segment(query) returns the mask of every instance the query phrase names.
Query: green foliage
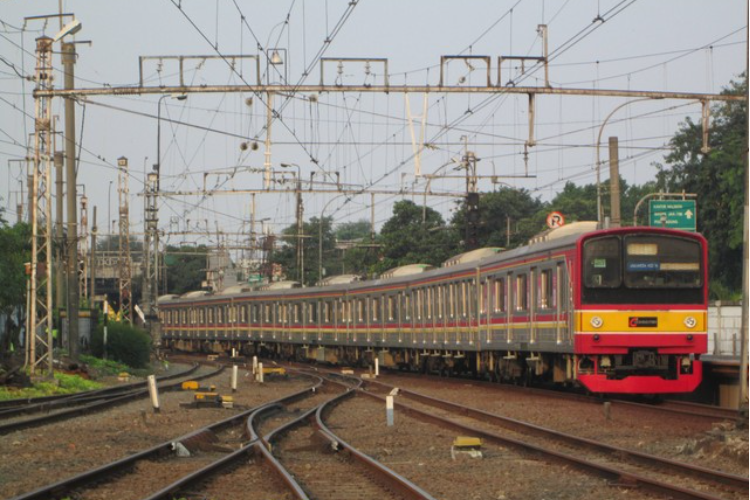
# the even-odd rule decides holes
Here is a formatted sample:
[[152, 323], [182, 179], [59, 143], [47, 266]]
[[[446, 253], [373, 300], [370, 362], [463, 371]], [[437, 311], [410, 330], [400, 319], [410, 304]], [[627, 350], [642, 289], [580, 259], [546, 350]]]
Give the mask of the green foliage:
[[[109, 322], [107, 340], [107, 357], [125, 364], [134, 368], [143, 368], [148, 365], [151, 351], [151, 340], [148, 334], [136, 327], [125, 323]], [[103, 342], [103, 325], [99, 325], [91, 340], [90, 348], [94, 356], [102, 358], [104, 353]]]
[[[479, 247], [504, 247], [513, 248], [526, 243], [530, 237], [544, 229], [544, 214], [537, 215], [543, 205], [538, 199], [532, 198], [527, 190], [503, 187], [497, 191], [481, 194], [479, 205], [480, 216], [478, 231], [478, 237]], [[463, 235], [463, 229], [465, 225], [465, 203], [461, 203], [451, 222], [457, 234]], [[461, 253], [464, 249], [456, 247], [456, 253]]]
[[438, 266], [450, 257], [460, 252], [458, 246], [459, 238], [455, 229], [445, 224], [440, 213], [430, 208], [421, 207], [408, 200], [403, 200], [394, 204], [392, 217], [383, 226], [377, 242], [382, 245], [380, 249], [381, 257], [378, 263], [373, 267], [373, 271], [379, 274], [391, 268], [416, 263], [422, 263]]
[[179, 247], [168, 246], [165, 259], [167, 278], [167, 293], [182, 294], [191, 291], [199, 290], [206, 275], [207, 255], [208, 251], [205, 245], [195, 246], [184, 245]]
[[102, 388], [102, 384], [86, 379], [78, 375], [70, 375], [57, 372], [54, 374], [55, 382], [49, 382], [45, 381], [36, 383], [33, 387], [21, 389], [17, 389], [10, 387], [0, 387], [0, 401], [23, 398], [32, 398], [45, 396], [70, 394]]
[[[313, 216], [309, 221], [303, 223], [303, 234], [309, 236], [301, 239], [304, 249], [304, 284], [309, 285], [319, 282], [319, 260], [321, 235], [322, 239], [323, 260], [322, 264], [324, 275], [340, 274], [335, 270], [340, 269], [339, 256], [335, 249], [336, 239], [332, 229], [332, 217], [324, 217], [322, 220]], [[282, 231], [282, 245], [273, 255], [272, 262], [281, 265], [288, 279], [294, 280], [298, 279], [297, 256], [297, 249], [300, 239], [296, 237], [297, 229], [296, 224], [289, 226]]]
[[[748, 141], [747, 128], [747, 103], [742, 101], [722, 103], [712, 109], [712, 122], [709, 140], [711, 151], [707, 154], [701, 153], [702, 139], [702, 127], [688, 118], [670, 142], [674, 150], [665, 158], [666, 166], [661, 166], [658, 178], [660, 187], [676, 192], [697, 193], [697, 219], [698, 229], [709, 241], [709, 267], [711, 282], [733, 291], [741, 288], [742, 268], [743, 212], [744, 188], [746, 181], [744, 164]], [[724, 94], [748, 95], [747, 75], [742, 75], [740, 82], [732, 82]]]
[[12, 226], [0, 225], [0, 284], [0, 312], [9, 313], [13, 308], [25, 305], [26, 280], [24, 263], [31, 261], [31, 247], [30, 242], [31, 234], [29, 225], [25, 223], [19, 223]]
[[79, 358], [81, 362], [86, 364], [86, 365], [94, 370], [100, 375], [115, 375], [124, 371], [128, 371], [130, 367], [122, 363], [109, 359], [105, 360], [89, 355], [81, 355]]

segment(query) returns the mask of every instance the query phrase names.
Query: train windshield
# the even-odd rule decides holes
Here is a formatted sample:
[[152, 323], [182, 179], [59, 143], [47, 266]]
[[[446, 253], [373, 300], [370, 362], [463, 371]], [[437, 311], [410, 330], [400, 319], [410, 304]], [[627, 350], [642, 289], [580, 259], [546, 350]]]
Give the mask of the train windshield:
[[635, 235], [624, 237], [625, 260], [624, 267], [624, 278], [625, 286], [631, 288], [658, 288], [662, 289], [683, 288], [698, 288], [702, 287], [701, 258], [701, 251], [699, 243], [695, 241], [670, 237], [643, 235]]
[[[701, 245], [697, 241], [679, 237], [651, 234], [635, 234], [623, 236], [607, 236], [587, 240], [583, 245], [582, 290], [582, 301], [588, 304], [605, 304], [628, 303], [642, 304], [653, 303], [675, 303], [700, 304], [703, 300], [703, 273]], [[664, 295], [664, 290], [670, 290], [669, 295]]]

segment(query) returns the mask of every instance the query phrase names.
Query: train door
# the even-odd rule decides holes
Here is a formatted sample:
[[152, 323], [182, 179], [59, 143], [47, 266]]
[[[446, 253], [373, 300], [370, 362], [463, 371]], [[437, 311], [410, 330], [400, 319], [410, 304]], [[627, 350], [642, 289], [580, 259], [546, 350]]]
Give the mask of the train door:
[[477, 274], [478, 289], [477, 290], [478, 303], [477, 312], [477, 347], [481, 348], [482, 344], [489, 345], [491, 341], [491, 328], [490, 299], [490, 281], [488, 277], [482, 278], [478, 269]]
[[528, 314], [529, 324], [528, 322], [529, 340], [530, 344], [536, 344], [537, 340], [538, 330], [537, 318], [538, 310], [538, 299], [539, 291], [538, 287], [539, 269], [535, 267], [532, 267], [529, 272], [528, 287]]
[[441, 326], [440, 331], [440, 335], [437, 339], [438, 344], [444, 344], [447, 342], [448, 332], [448, 299], [447, 297], [449, 289], [447, 285], [443, 284], [438, 286], [438, 309], [439, 321]]

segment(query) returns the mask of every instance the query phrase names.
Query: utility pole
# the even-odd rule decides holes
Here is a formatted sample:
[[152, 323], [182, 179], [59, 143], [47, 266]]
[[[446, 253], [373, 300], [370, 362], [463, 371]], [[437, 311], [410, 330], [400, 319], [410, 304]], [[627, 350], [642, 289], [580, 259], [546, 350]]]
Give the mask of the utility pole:
[[93, 214], [91, 234], [90, 265], [89, 264], [90, 274], [90, 309], [95, 309], [96, 293], [96, 244], [98, 227], [97, 229], [97, 207], [93, 206]]
[[620, 227], [621, 223], [620, 196], [619, 167], [619, 156], [618, 137], [609, 137], [610, 176], [610, 203], [611, 227], [615, 228]]
[[303, 226], [303, 218], [304, 210], [301, 191], [301, 182], [298, 176], [297, 182], [296, 197], [297, 208], [296, 212], [297, 224], [297, 256], [299, 277], [299, 281], [304, 287], [304, 251]]
[[159, 178], [159, 172], [147, 173], [145, 187], [145, 204], [144, 208], [145, 218], [144, 252], [143, 267], [143, 302], [145, 306], [145, 315], [153, 343], [157, 343], [157, 337], [155, 329], [155, 324], [158, 317], [157, 310], [158, 284], [158, 215], [157, 198]]
[[[32, 236], [31, 262], [26, 272], [29, 276], [28, 295], [28, 311], [26, 327], [26, 360], [31, 376], [35, 375], [37, 366], [46, 361], [49, 376], [53, 376], [52, 314], [52, 283], [50, 279], [52, 264], [51, 164], [53, 154], [51, 145], [52, 127], [51, 98], [35, 96], [35, 107], [34, 155], [29, 190], [29, 208]], [[44, 90], [52, 87], [52, 66], [51, 61], [53, 39], [43, 36], [36, 39], [36, 65], [35, 74], [36, 90]]]
[[470, 251], [478, 248], [478, 228], [480, 215], [479, 212], [479, 194], [477, 191], [477, 186], [476, 165], [477, 159], [474, 153], [467, 150], [463, 162], [466, 172], [466, 218], [465, 239], [464, 243], [465, 251]]
[[79, 252], [77, 256], [78, 285], [79, 297], [85, 299], [88, 297], [88, 247], [88, 199], [84, 194], [80, 201], [80, 212], [81, 222], [79, 226], [79, 231], [78, 240], [80, 241]]
[[56, 194], [55, 199], [56, 216], [55, 225], [55, 239], [56, 243], [55, 262], [55, 276], [56, 282], [55, 287], [56, 291], [55, 295], [57, 311], [60, 311], [66, 302], [65, 290], [64, 257], [64, 253], [63, 249], [64, 241], [63, 221], [64, 215], [64, 198], [63, 177], [64, 157], [63, 152], [59, 151], [54, 154]]
[[119, 171], [118, 178], [119, 210], [119, 244], [118, 263], [119, 285], [120, 312], [123, 321], [132, 324], [132, 300], [131, 263], [129, 229], [129, 213], [128, 198], [129, 194], [128, 179], [128, 159], [125, 157], [119, 157], [118, 162]]
[[[78, 313], [79, 307], [77, 274], [78, 268], [77, 214], [76, 199], [75, 118], [75, 100], [69, 96], [65, 101], [65, 123], [66, 187], [68, 242], [67, 282], [68, 298], [67, 302], [68, 332], [68, 347], [70, 358], [77, 361], [79, 354], [79, 336]], [[62, 58], [64, 77], [64, 89], [69, 90], [74, 90], [74, 67], [76, 56], [74, 43], [66, 42], [62, 44]]]

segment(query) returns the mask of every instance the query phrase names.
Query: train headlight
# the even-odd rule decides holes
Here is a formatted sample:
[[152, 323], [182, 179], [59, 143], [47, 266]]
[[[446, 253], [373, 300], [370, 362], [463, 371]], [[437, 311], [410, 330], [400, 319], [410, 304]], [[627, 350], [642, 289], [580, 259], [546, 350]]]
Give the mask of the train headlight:
[[689, 316], [684, 319], [684, 323], [687, 328], [693, 328], [697, 325], [697, 321], [694, 317], [690, 316]]
[[590, 321], [591, 325], [595, 328], [600, 328], [603, 324], [603, 319], [597, 316], [593, 316]]

